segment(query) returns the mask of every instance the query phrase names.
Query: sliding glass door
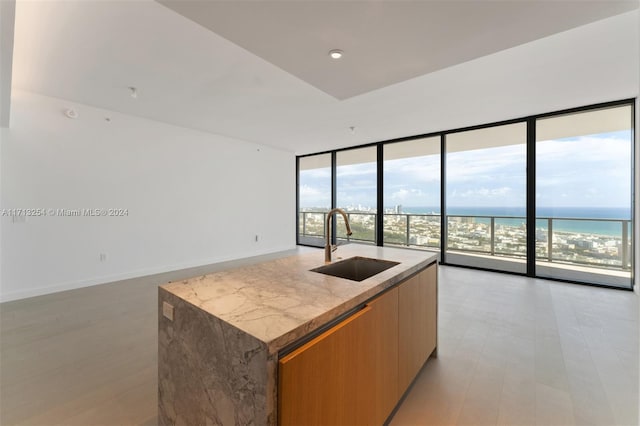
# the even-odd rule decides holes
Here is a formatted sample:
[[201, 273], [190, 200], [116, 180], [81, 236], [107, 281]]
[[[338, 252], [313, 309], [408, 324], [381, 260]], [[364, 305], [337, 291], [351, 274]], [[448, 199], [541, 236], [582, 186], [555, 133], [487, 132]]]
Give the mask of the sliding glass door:
[[383, 166], [384, 180], [384, 245], [400, 246], [423, 249], [440, 249], [441, 222], [440, 191], [441, 182], [440, 163], [440, 136], [387, 144], [384, 147], [384, 162]]
[[526, 190], [527, 138], [526, 123], [523, 122], [448, 134], [446, 136], [446, 253], [445, 258], [447, 263], [521, 273], [525, 273], [527, 250]]
[[324, 247], [325, 220], [326, 216], [331, 207], [331, 184], [332, 180], [331, 167], [331, 154], [322, 154], [298, 158], [298, 243], [300, 244]]
[[632, 162], [633, 154], [632, 109], [629, 105], [538, 119], [536, 123], [536, 272], [537, 276], [617, 286], [629, 288], [631, 284], [632, 235]]
[[[377, 151], [376, 146], [340, 151], [336, 153], [336, 206], [346, 211], [353, 233], [349, 239], [363, 243], [376, 243], [377, 199]], [[337, 214], [337, 221], [336, 236], [340, 239], [346, 239], [346, 230], [342, 216]]]

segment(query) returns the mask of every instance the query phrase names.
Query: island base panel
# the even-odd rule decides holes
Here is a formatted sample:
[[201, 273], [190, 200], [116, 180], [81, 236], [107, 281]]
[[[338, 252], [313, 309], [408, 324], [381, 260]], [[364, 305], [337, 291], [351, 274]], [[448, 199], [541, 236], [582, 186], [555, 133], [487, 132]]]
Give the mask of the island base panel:
[[[260, 341], [172, 295], [161, 288], [159, 292], [158, 373], [158, 420], [161, 425], [267, 425], [275, 424], [275, 378], [276, 360], [268, 354], [266, 345]], [[174, 307], [173, 322], [163, 315], [163, 301]]]

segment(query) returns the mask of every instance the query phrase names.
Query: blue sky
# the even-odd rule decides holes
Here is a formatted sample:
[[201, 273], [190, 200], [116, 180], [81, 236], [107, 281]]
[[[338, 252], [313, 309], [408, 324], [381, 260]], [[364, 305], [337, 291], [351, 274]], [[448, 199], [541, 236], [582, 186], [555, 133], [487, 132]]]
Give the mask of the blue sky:
[[[631, 131], [621, 131], [612, 133], [537, 142], [537, 205], [544, 207], [630, 207], [631, 175]], [[450, 207], [524, 207], [526, 203], [526, 149], [523, 144], [450, 153], [447, 157], [447, 202]], [[430, 207], [439, 205], [440, 193], [440, 160], [438, 155], [385, 161], [384, 200], [385, 207], [400, 204], [406, 207]], [[361, 205], [376, 207], [376, 171], [375, 162], [339, 167], [337, 171], [338, 193], [338, 205], [344, 207]], [[303, 170], [300, 177], [301, 207], [330, 207], [330, 169]]]

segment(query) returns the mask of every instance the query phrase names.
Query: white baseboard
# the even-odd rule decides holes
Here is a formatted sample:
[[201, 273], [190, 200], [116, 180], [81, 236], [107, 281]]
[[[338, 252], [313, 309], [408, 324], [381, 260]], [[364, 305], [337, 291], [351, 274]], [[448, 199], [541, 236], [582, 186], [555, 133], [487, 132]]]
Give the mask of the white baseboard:
[[104, 284], [128, 279], [144, 277], [150, 275], [177, 271], [185, 269], [209, 265], [252, 257], [266, 255], [295, 249], [295, 245], [292, 246], [272, 248], [267, 250], [253, 251], [245, 254], [247, 256], [227, 256], [205, 259], [177, 264], [161, 266], [157, 266], [136, 270], [73, 281], [61, 283], [40, 287], [0, 294], [0, 303], [7, 302], [81, 288]]

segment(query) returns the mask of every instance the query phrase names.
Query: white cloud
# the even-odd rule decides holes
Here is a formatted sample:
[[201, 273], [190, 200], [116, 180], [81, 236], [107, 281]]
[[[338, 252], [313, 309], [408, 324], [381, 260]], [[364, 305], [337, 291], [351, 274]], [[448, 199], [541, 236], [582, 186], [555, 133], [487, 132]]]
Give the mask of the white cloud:
[[588, 204], [605, 206], [612, 205], [622, 205], [630, 203], [631, 181], [631, 140], [627, 137], [599, 137], [587, 136], [570, 140], [546, 141], [537, 143], [537, 191], [541, 194], [540, 203], [549, 204], [558, 203], [569, 206]]
[[524, 180], [526, 171], [526, 147], [523, 145], [512, 145], [503, 147], [491, 148], [484, 150], [478, 150], [448, 153], [447, 158], [447, 183], [454, 183], [486, 181], [492, 181], [499, 178], [503, 175], [508, 174], [510, 179], [518, 178]]
[[428, 156], [405, 158], [385, 161], [384, 166], [385, 175], [389, 176], [392, 175], [397, 178], [408, 177], [414, 182], [429, 183], [440, 183], [440, 157], [437, 155]]
[[450, 195], [451, 198], [464, 198], [468, 199], [473, 198], [501, 198], [509, 196], [513, 192], [512, 188], [508, 187], [493, 188], [491, 189], [483, 187], [476, 189], [470, 189], [460, 193], [458, 193], [455, 189]]
[[407, 203], [413, 205], [423, 203], [428, 201], [429, 194], [419, 189], [413, 188], [401, 188], [397, 190], [390, 193], [390, 195], [385, 195], [385, 202], [391, 202], [399, 204], [403, 204]]
[[300, 199], [301, 207], [329, 207], [331, 203], [330, 193], [324, 190], [304, 184], [299, 186], [300, 195]]
[[301, 185], [299, 189], [300, 195], [302, 197], [317, 197], [317, 196], [322, 194], [322, 193], [319, 189], [306, 185]]
[[405, 201], [408, 196], [410, 195], [410, 191], [406, 189], [402, 189], [400, 190], [395, 192], [391, 195], [391, 199], [395, 201]]

